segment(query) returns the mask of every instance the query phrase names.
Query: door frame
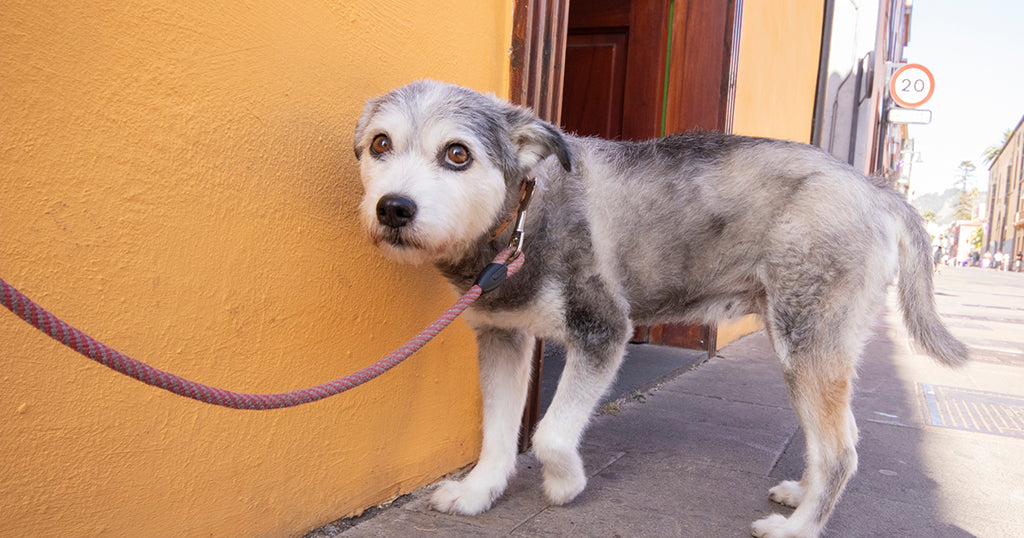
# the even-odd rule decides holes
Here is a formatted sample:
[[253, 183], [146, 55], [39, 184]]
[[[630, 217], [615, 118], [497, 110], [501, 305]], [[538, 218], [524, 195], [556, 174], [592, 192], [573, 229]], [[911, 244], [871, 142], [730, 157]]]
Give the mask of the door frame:
[[[540, 118], [557, 125], [561, 115], [566, 33], [568, 24], [569, 0], [515, 0], [510, 61], [510, 101], [514, 104], [530, 107]], [[519, 451], [524, 452], [530, 449], [532, 433], [539, 420], [541, 378], [543, 369], [544, 341], [538, 338], [535, 344], [526, 405], [523, 414], [519, 438]]]

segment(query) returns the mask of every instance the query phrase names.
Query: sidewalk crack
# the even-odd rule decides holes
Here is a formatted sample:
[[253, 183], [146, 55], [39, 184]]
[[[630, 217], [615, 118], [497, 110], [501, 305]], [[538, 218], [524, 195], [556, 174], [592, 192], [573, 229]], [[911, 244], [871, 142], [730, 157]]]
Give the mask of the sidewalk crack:
[[801, 429], [798, 427], [791, 432], [787, 438], [781, 450], [776, 455], [768, 472], [765, 476], [770, 478], [776, 470], [782, 458], [791, 445], [796, 436]]

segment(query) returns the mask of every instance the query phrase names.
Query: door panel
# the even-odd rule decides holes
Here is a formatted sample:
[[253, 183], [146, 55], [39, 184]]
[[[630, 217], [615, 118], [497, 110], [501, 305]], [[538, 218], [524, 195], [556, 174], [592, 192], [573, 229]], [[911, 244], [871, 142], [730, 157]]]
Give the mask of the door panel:
[[[568, 30], [568, 48], [565, 62], [562, 126], [570, 132], [612, 138], [639, 140], [657, 137], [660, 133], [662, 106], [662, 89], [668, 33], [669, 0], [579, 0], [570, 4]], [[566, 107], [576, 107], [573, 113], [566, 114]], [[599, 115], [596, 119], [585, 112], [595, 112]]]
[[623, 95], [625, 80], [627, 35], [624, 30], [616, 33], [570, 34], [567, 41], [566, 66], [572, 66], [572, 74], [565, 77], [564, 96], [587, 96], [580, 99], [563, 99], [562, 124], [568, 129], [582, 136], [598, 136], [614, 139], [620, 138], [622, 133]]

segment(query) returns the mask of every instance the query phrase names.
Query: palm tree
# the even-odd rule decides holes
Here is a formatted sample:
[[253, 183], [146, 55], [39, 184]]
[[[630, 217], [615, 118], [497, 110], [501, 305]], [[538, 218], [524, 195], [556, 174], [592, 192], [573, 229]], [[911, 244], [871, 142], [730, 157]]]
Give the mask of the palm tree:
[[990, 146], [983, 151], [982, 155], [984, 164], [991, 165], [1010, 139], [1013, 132], [1014, 131], [1011, 129], [1004, 130], [1002, 144]]

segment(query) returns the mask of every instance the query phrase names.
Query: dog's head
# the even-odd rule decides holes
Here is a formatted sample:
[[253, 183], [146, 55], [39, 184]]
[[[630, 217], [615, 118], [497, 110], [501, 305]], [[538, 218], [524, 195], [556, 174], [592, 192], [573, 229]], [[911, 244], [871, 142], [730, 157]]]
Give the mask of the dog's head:
[[418, 81], [368, 101], [354, 131], [354, 151], [359, 163], [365, 193], [360, 206], [361, 219], [371, 239], [388, 258], [411, 263], [456, 258], [496, 227], [517, 198], [520, 181], [534, 166], [553, 154], [567, 171], [571, 169], [570, 149], [559, 130], [525, 109], [463, 87], [432, 81]]

